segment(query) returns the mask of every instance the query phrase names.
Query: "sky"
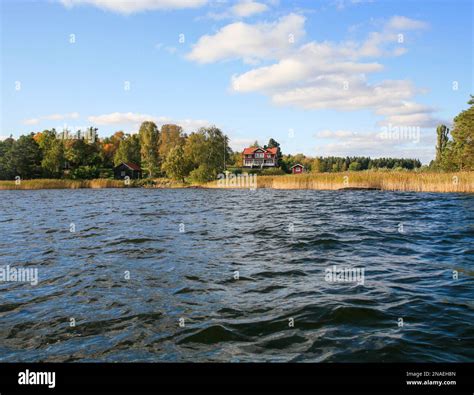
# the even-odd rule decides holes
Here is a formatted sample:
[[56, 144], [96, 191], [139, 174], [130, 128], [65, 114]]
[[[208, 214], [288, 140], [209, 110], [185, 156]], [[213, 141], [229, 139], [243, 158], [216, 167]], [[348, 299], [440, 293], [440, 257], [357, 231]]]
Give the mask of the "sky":
[[1, 138], [20, 135], [52, 128], [73, 130], [94, 126], [99, 129], [99, 136], [106, 137], [119, 130], [134, 134], [144, 120], [154, 120], [157, 124], [178, 123], [189, 133], [203, 126], [216, 125], [228, 135], [232, 149], [240, 150], [257, 140], [263, 146], [271, 137], [278, 141], [284, 154], [302, 153], [311, 156], [356, 156], [416, 158], [427, 164], [434, 156], [436, 127], [440, 122], [451, 126], [453, 117], [465, 108], [473, 87], [473, 2], [468, 0], [399, 1], [383, 0], [155, 0], [131, 1], [109, 0], [53, 0], [35, 1], [1, 0]]

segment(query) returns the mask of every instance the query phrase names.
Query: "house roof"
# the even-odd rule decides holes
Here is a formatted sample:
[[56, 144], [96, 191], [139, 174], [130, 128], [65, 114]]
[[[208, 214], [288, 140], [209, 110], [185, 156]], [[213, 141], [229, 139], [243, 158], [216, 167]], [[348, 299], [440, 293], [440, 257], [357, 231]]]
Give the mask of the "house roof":
[[248, 148], [244, 148], [243, 154], [251, 154], [258, 148], [256, 147], [250, 147]]
[[278, 150], [277, 147], [269, 148], [265, 149], [260, 147], [249, 147], [244, 149], [243, 154], [253, 154], [256, 150], [260, 150], [266, 152], [276, 155]]
[[141, 167], [133, 163], [129, 162], [125, 163], [126, 162], [122, 162], [122, 163], [116, 166], [117, 167], [121, 166], [122, 164], [126, 166], [132, 170], [141, 171]]
[[298, 163], [299, 164], [296, 164], [292, 166], [291, 165], [291, 169], [295, 167], [300, 167], [304, 168], [304, 166]]

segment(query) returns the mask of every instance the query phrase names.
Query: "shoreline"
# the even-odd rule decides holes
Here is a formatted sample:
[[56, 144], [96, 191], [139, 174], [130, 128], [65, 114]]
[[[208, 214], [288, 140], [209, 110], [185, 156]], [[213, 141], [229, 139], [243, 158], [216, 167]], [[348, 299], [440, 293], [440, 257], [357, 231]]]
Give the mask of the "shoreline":
[[259, 176], [255, 185], [248, 184], [245, 176], [238, 175], [234, 178], [230, 178], [224, 183], [216, 181], [200, 184], [190, 184], [163, 178], [159, 178], [148, 181], [140, 180], [132, 180], [129, 186], [122, 180], [103, 179], [85, 180], [53, 179], [44, 179], [22, 180], [19, 185], [12, 181], [0, 181], [0, 190], [35, 190], [58, 189], [90, 189], [123, 188], [183, 189], [249, 189], [253, 188], [262, 189], [293, 190], [335, 190], [339, 191], [360, 190], [454, 193], [474, 193], [474, 172], [461, 172], [445, 173], [425, 172], [421, 173], [409, 172], [385, 172], [370, 171], [366, 172], [320, 173], [311, 173], [299, 175]]

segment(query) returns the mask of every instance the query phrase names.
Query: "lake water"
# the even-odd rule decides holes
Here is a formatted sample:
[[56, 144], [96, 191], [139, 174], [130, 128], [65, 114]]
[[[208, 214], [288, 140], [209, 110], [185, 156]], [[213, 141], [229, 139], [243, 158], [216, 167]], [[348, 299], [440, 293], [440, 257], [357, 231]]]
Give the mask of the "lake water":
[[[474, 195], [364, 191], [335, 191], [98, 189], [92, 190], [0, 191], [0, 268], [37, 269], [38, 283], [0, 281], [0, 361], [317, 361], [474, 361]], [[358, 281], [338, 281], [344, 277], [329, 278], [327, 269], [335, 273], [341, 269], [358, 269]]]

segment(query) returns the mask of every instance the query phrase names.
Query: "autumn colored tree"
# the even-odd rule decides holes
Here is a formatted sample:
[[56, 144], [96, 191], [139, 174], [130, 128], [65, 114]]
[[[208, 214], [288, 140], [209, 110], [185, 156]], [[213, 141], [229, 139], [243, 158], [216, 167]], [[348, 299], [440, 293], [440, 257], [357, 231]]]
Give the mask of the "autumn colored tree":
[[106, 138], [101, 141], [101, 153], [102, 165], [105, 167], [112, 167], [114, 162], [114, 158], [117, 151], [120, 145], [121, 141], [125, 139], [125, 135], [123, 131], [117, 131], [110, 137]]
[[185, 140], [182, 127], [172, 124], [166, 124], [161, 127], [160, 143], [159, 152], [161, 158], [166, 158], [171, 149], [177, 146], [181, 146], [184, 144]]

